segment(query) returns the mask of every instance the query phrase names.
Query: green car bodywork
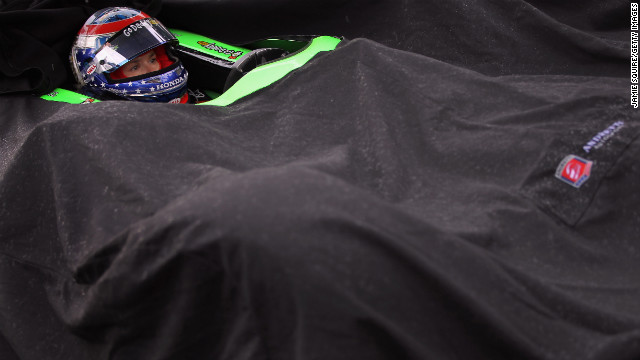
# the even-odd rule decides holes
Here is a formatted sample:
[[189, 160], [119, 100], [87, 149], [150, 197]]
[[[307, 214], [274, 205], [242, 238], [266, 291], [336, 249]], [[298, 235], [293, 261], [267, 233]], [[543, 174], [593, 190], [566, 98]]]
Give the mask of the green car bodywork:
[[[240, 99], [272, 84], [296, 69], [300, 68], [321, 52], [333, 51], [340, 42], [339, 38], [331, 36], [319, 36], [311, 38], [307, 43], [296, 39], [289, 40], [285, 39], [266, 39], [252, 43], [247, 47], [232, 46], [210, 38], [186, 31], [171, 29], [179, 41], [179, 46], [195, 54], [219, 59], [222, 61], [234, 63], [244, 55], [250, 53], [252, 49], [273, 47], [288, 50], [290, 54], [282, 58], [258, 66], [247, 73], [225, 91], [220, 94], [212, 91], [206, 93], [213, 99], [196, 105], [227, 106]], [[76, 92], [61, 88], [57, 88], [50, 93], [41, 96], [42, 99], [75, 104], [83, 104], [101, 101]]]

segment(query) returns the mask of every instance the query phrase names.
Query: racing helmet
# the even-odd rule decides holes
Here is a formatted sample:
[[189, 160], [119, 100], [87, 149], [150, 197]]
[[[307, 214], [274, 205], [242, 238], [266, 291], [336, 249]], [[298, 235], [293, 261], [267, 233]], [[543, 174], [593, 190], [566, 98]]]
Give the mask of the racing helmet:
[[[184, 102], [186, 98], [188, 73], [178, 58], [172, 54], [172, 50], [178, 42], [175, 36], [157, 20], [138, 10], [124, 7], [110, 7], [98, 11], [90, 16], [78, 33], [72, 48], [70, 59], [75, 78], [82, 91], [88, 95], [100, 98], [116, 98], [152, 102]], [[125, 79], [118, 70], [126, 63], [150, 51], [155, 51], [160, 65], [159, 70]]]

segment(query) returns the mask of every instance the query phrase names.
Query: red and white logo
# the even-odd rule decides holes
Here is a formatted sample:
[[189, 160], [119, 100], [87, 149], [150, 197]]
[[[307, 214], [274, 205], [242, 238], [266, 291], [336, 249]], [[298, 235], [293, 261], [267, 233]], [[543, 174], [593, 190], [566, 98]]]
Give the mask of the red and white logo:
[[96, 69], [97, 66], [94, 64], [93, 64], [87, 69], [86, 73], [87, 75], [91, 75]]
[[578, 188], [590, 177], [591, 170], [593, 162], [574, 155], [568, 155], [560, 163], [556, 170], [555, 176], [564, 182]]

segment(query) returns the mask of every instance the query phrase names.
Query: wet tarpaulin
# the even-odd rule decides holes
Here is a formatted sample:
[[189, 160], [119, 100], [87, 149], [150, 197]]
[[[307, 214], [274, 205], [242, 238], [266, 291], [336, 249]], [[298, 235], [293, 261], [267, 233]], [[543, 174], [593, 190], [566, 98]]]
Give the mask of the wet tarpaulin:
[[[309, 1], [192, 1], [136, 2], [168, 25], [235, 42], [286, 34], [330, 34], [348, 38], [334, 51], [325, 53], [273, 85], [226, 107], [140, 103], [116, 101], [77, 105], [45, 101], [31, 94], [64, 84], [66, 77], [49, 70], [51, 64], [65, 64], [64, 44], [70, 44], [76, 30], [48, 24], [62, 16], [73, 26], [98, 7], [132, 3], [123, 1], [5, 1], [1, 12], [0, 181], [0, 359], [639, 359], [640, 352], [640, 118], [630, 105], [628, 1]], [[21, 37], [9, 49], [31, 49], [42, 57], [6, 51], [11, 34]]]

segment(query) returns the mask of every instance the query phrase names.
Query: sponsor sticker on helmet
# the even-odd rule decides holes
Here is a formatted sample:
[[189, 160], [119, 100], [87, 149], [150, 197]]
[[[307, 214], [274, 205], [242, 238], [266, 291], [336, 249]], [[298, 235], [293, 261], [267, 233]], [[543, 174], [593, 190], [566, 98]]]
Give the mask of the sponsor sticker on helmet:
[[564, 182], [576, 188], [578, 188], [586, 182], [590, 176], [593, 162], [577, 156], [575, 155], [567, 155], [560, 163], [556, 170], [555, 177]]
[[130, 25], [123, 30], [123, 34], [127, 37], [128, 37], [133, 33], [144, 27], [146, 24], [143, 22], [137, 22]]
[[96, 64], [92, 64], [87, 70], [86, 73], [87, 75], [91, 75], [96, 69], [97, 68]]

